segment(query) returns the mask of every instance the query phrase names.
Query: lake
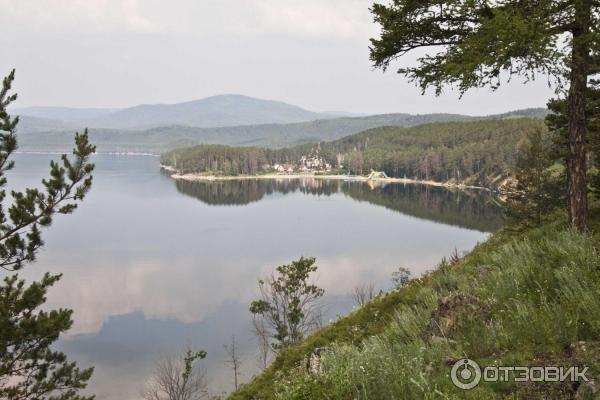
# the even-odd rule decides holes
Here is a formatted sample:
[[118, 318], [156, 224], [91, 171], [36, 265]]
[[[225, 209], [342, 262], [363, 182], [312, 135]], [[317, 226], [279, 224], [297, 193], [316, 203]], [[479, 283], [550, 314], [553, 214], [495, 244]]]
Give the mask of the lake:
[[[467, 192], [429, 186], [317, 180], [312, 179], [199, 182], [176, 181], [160, 170], [158, 157], [148, 156], [96, 155], [93, 190], [72, 216], [58, 216], [44, 237], [46, 244], [34, 265], [27, 266], [22, 274], [28, 279], [37, 279], [46, 271], [64, 273], [62, 280], [49, 292], [48, 307], [69, 307], [75, 310], [73, 329], [60, 340], [59, 347], [82, 366], [97, 366], [89, 388], [99, 399], [136, 400], [158, 357], [189, 345], [209, 352], [204, 363], [212, 392], [231, 390], [232, 374], [224, 364], [225, 354], [223, 347], [235, 335], [242, 357], [242, 381], [257, 371], [256, 342], [251, 333], [248, 306], [257, 294], [257, 280], [280, 265], [305, 256], [316, 256], [319, 269], [315, 282], [325, 289], [326, 319], [331, 320], [353, 309], [352, 291], [359, 283], [372, 282], [378, 290], [390, 290], [392, 271], [407, 266], [415, 277], [432, 267], [444, 256], [468, 250], [503, 224], [499, 202], [486, 192]], [[47, 173], [50, 155], [17, 154], [15, 170], [9, 173], [9, 185], [15, 189], [38, 184]]]

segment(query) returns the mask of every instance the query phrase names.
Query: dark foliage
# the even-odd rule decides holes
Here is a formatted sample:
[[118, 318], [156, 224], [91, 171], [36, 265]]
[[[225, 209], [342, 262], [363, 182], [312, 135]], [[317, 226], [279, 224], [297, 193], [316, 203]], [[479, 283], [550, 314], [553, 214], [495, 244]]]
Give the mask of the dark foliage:
[[[591, 167], [593, 173], [590, 177], [591, 190], [595, 193], [596, 197], [600, 197], [600, 162], [600, 80], [591, 80], [587, 92], [587, 109], [586, 114], [588, 129], [587, 143], [589, 158], [589, 167]], [[563, 160], [566, 165], [568, 153], [568, 139], [567, 135], [568, 123], [568, 105], [566, 99], [560, 98], [549, 100], [548, 107], [551, 113], [546, 116], [546, 122], [552, 134], [553, 143], [552, 156]]]
[[[46, 294], [49, 288], [60, 279], [60, 275], [45, 275], [42, 280], [28, 285], [15, 273], [6, 277], [0, 287], [0, 398], [11, 400], [80, 400], [93, 398], [78, 395], [79, 390], [85, 388], [92, 374], [93, 368], [81, 370], [62, 353], [50, 348], [61, 334], [72, 326], [72, 311], [64, 309], [46, 311], [41, 309], [46, 300]], [[50, 165], [50, 176], [42, 181], [43, 189], [28, 189], [11, 192], [12, 202], [6, 203], [6, 172], [15, 166], [10, 157], [17, 147], [16, 130], [19, 119], [11, 117], [7, 112], [6, 107], [17, 98], [16, 94], [9, 94], [14, 76], [14, 70], [4, 79], [0, 97], [0, 268], [11, 272], [20, 270], [25, 264], [32, 262], [43, 243], [40, 228], [50, 226], [54, 214], [68, 214], [74, 211], [91, 187], [93, 165], [87, 161], [96, 148], [88, 143], [87, 131], [81, 135], [76, 134], [72, 160], [64, 154], [60, 163], [52, 161]]]
[[545, 140], [544, 130], [537, 130], [530, 133], [520, 146], [514, 174], [515, 182], [507, 187], [507, 214], [509, 222], [512, 227], [527, 228], [540, 226], [547, 221], [553, 211], [561, 205], [565, 193], [564, 174], [560, 173], [553, 174], [552, 167], [555, 163], [549, 154]]

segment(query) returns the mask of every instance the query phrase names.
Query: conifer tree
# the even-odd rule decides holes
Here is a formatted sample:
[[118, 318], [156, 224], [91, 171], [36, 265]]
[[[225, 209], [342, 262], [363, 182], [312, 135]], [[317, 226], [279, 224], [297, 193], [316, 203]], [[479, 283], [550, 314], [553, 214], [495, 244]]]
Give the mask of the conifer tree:
[[85, 387], [93, 372], [92, 368], [81, 370], [61, 352], [54, 350], [51, 346], [72, 324], [72, 310], [62, 309], [48, 311], [41, 309], [46, 300], [47, 292], [62, 276], [47, 274], [38, 282], [27, 283], [19, 277], [17, 271], [35, 260], [37, 252], [43, 244], [40, 228], [49, 226], [55, 214], [68, 214], [74, 211], [91, 187], [93, 165], [87, 161], [96, 148], [88, 143], [88, 133], [76, 134], [72, 159], [63, 154], [61, 163], [52, 161], [50, 165], [50, 176], [42, 181], [42, 189], [29, 188], [22, 191], [11, 191], [11, 202], [6, 201], [7, 172], [15, 166], [10, 157], [17, 148], [16, 128], [20, 118], [8, 115], [7, 108], [18, 96], [10, 93], [14, 75], [14, 70], [4, 79], [0, 95], [0, 271], [7, 273], [0, 285], [0, 398], [10, 400], [91, 400], [94, 396], [82, 396], [78, 392]]
[[592, 190], [596, 198], [600, 198], [600, 80], [592, 80], [590, 83], [590, 87], [588, 90], [588, 98], [587, 103], [588, 109], [586, 116], [588, 121], [589, 137], [589, 145], [591, 156], [591, 160], [592, 166], [595, 170], [595, 174], [591, 176], [590, 182], [591, 184]]
[[507, 201], [507, 214], [509, 225], [515, 228], [520, 228], [540, 226], [554, 209], [559, 205], [561, 196], [561, 177], [553, 175], [550, 168], [555, 163], [545, 145], [543, 129], [538, 128], [528, 133], [526, 138], [520, 143], [517, 158], [514, 175], [516, 183], [506, 189]]
[[[587, 89], [586, 116], [588, 127], [588, 144], [590, 167], [594, 169], [594, 174], [590, 176], [590, 182], [592, 191], [596, 197], [600, 197], [600, 92], [600, 80], [591, 80]], [[557, 98], [549, 101], [547, 106], [551, 112], [546, 118], [546, 123], [552, 133], [553, 144], [555, 156], [564, 159], [566, 165], [568, 154], [568, 140], [567, 136], [568, 120], [568, 108], [566, 99], [562, 98]]]
[[503, 76], [522, 75], [527, 81], [542, 73], [560, 80], [566, 76], [568, 81], [567, 107], [569, 111], [567, 122], [567, 139], [568, 211], [570, 223], [579, 230], [586, 231], [588, 227], [586, 148], [587, 123], [586, 114], [587, 90], [589, 78], [600, 73], [600, 0], [507, 0], [498, 2], [463, 0], [438, 1], [390, 0], [389, 5], [375, 4], [371, 8], [376, 21], [381, 27], [380, 37], [372, 40], [371, 59], [376, 67], [386, 69], [392, 61], [416, 49], [425, 49], [429, 52], [418, 58], [416, 66], [403, 66], [397, 71], [418, 83], [423, 90], [433, 87], [438, 95], [448, 85], [457, 85], [461, 93], [473, 87], [499, 87]]

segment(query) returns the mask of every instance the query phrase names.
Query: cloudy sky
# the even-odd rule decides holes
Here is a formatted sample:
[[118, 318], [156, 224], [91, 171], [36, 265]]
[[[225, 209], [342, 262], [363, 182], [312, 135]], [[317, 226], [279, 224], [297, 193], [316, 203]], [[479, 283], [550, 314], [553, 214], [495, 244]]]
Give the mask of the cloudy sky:
[[[472, 91], [460, 100], [457, 93], [449, 90], [439, 98], [430, 93], [422, 97], [420, 90], [392, 70], [385, 73], [372, 69], [368, 57], [368, 40], [379, 32], [369, 13], [370, 0], [29, 0], [0, 0], [1, 51], [0, 72], [4, 74], [13, 67], [17, 69], [16, 87], [20, 96], [18, 106], [44, 105], [84, 107], [122, 107], [145, 103], [172, 103], [191, 100], [218, 94], [233, 93], [288, 102], [316, 111], [344, 111], [361, 113], [408, 112], [412, 113], [453, 112], [480, 115], [527, 107], [543, 106], [552, 93], [543, 79], [525, 86], [518, 79], [494, 93], [487, 90]], [[410, 64], [412, 56], [401, 62]]]

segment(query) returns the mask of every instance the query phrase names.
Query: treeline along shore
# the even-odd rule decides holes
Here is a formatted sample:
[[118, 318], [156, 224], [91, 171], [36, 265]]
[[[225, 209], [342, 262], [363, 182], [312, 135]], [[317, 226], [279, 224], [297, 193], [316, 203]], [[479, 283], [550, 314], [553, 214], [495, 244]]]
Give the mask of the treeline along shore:
[[515, 163], [515, 156], [522, 140], [530, 132], [536, 129], [545, 129], [542, 121], [528, 118], [427, 124], [409, 128], [387, 127], [372, 129], [334, 141], [300, 145], [282, 149], [272, 149], [256, 147], [235, 147], [220, 145], [201, 145], [169, 151], [161, 156], [161, 165], [177, 179], [194, 180], [257, 179], [313, 177], [319, 179], [377, 180], [404, 183], [419, 183], [443, 186], [495, 189], [507, 179]]

